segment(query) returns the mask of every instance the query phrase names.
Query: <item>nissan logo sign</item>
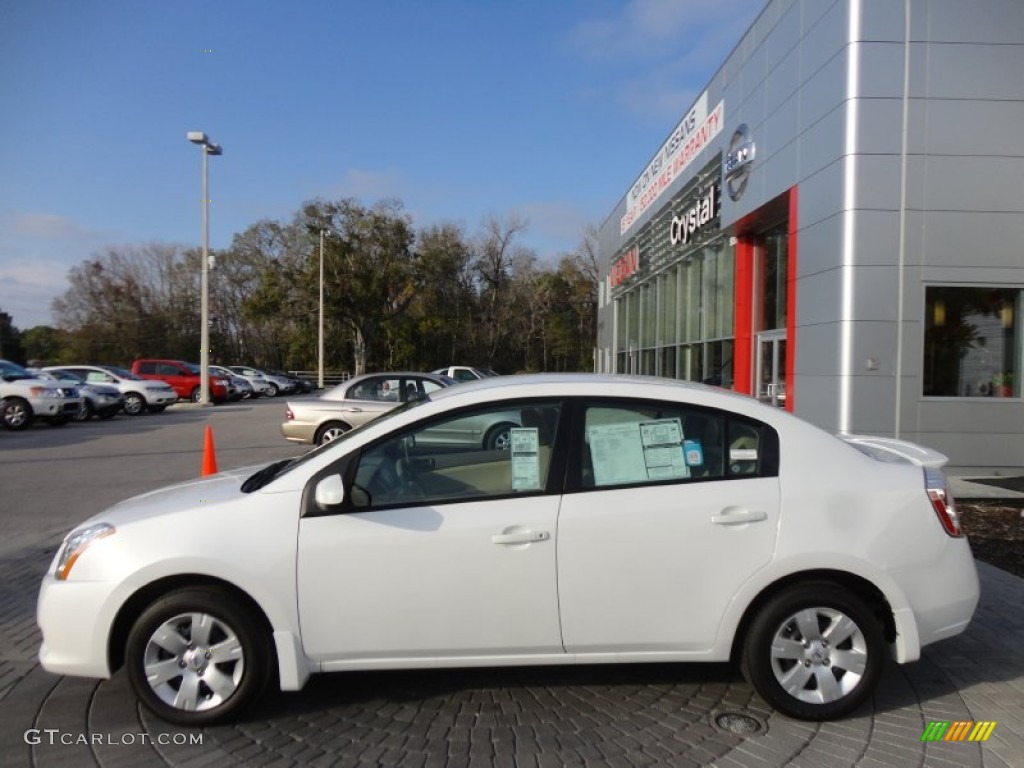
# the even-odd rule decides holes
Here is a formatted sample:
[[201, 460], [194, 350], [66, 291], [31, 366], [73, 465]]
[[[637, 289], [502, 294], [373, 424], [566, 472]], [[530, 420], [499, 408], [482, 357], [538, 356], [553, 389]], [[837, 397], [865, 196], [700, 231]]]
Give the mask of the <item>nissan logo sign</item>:
[[723, 174], [730, 198], [735, 201], [740, 199], [744, 192], [751, 172], [756, 150], [755, 143], [750, 139], [748, 126], [744, 123], [737, 128], [730, 141], [729, 150], [724, 160]]

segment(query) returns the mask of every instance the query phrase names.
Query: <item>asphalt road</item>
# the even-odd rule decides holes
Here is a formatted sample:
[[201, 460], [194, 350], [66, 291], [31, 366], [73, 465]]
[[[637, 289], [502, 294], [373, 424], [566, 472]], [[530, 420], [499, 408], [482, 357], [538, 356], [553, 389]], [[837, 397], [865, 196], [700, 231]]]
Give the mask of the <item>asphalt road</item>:
[[[248, 766], [252, 765], [439, 766], [759, 766], [933, 766], [939, 768], [1024, 766], [1024, 613], [1024, 580], [981, 563], [982, 603], [968, 633], [928, 648], [921, 662], [901, 667], [889, 664], [877, 694], [851, 717], [835, 723], [802, 723], [771, 712], [729, 665], [615, 665], [582, 667], [341, 673], [315, 676], [301, 693], [271, 693], [238, 723], [200, 730], [170, 727], [139, 707], [122, 672], [105, 681], [60, 677], [44, 672], [35, 661], [40, 639], [33, 617], [39, 580], [64, 533], [82, 520], [127, 497], [200, 475], [206, 425], [212, 426], [219, 469], [262, 464], [304, 452], [279, 435], [285, 399], [201, 409], [177, 406], [162, 414], [53, 428], [41, 424], [24, 433], [0, 433], [0, 766]], [[996, 721], [988, 743], [924, 743], [921, 734], [931, 721]]]

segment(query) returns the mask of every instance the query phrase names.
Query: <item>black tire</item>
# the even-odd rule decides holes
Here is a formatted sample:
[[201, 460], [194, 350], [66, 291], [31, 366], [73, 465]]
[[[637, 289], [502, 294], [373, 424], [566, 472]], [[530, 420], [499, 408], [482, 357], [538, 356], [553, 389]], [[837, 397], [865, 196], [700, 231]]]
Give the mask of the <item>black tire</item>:
[[798, 719], [816, 721], [836, 719], [854, 710], [872, 693], [881, 676], [887, 653], [881, 624], [869, 607], [855, 594], [831, 582], [818, 581], [792, 587], [774, 596], [760, 609], [750, 625], [743, 643], [742, 673], [766, 702], [780, 712]]
[[336, 422], [328, 422], [320, 426], [317, 430], [314, 439], [314, 444], [318, 446], [332, 441], [346, 432], [350, 431], [351, 427], [345, 423], [334, 421]]
[[10, 397], [3, 400], [2, 405], [2, 421], [5, 428], [14, 431], [21, 431], [27, 429], [32, 425], [34, 418], [34, 412], [29, 402], [23, 398], [15, 397]]
[[[189, 398], [191, 402], [196, 403], [200, 402], [201, 396], [202, 394], [200, 386], [196, 386], [191, 392]], [[212, 395], [211, 398], [212, 401]]]
[[510, 430], [520, 425], [510, 423], [499, 423], [489, 429], [485, 435], [483, 442], [483, 446], [484, 450], [509, 450], [511, 438]]
[[83, 399], [82, 405], [73, 417], [74, 421], [79, 422], [87, 422], [94, 414], [94, 410], [91, 404], [88, 400]]
[[[262, 623], [238, 598], [216, 587], [192, 587], [172, 592], [154, 602], [141, 613], [128, 635], [125, 657], [129, 678], [140, 702], [165, 721], [184, 726], [205, 726], [233, 718], [259, 698], [269, 682], [273, 657], [269, 633]], [[201, 615], [209, 627], [206, 638], [193, 639], [196, 627], [191, 623], [194, 615]], [[150, 641], [161, 628], [165, 638], [177, 635], [181, 646], [168, 651], [166, 638], [159, 644]], [[153, 684], [147, 674], [147, 664], [150, 670], [166, 668], [168, 672]], [[217, 649], [225, 650], [230, 646], [238, 650], [223, 660], [216, 660]], [[223, 699], [211, 684], [212, 679], [226, 695]], [[195, 707], [186, 709], [182, 698]]]
[[124, 412], [130, 416], [139, 416], [145, 413], [147, 405], [145, 398], [140, 394], [134, 392], [130, 392], [125, 395], [123, 407]]
[[152, 405], [147, 407], [150, 413], [156, 414], [161, 413], [165, 411], [167, 406], [163, 405]]
[[271, 382], [269, 384], [269, 392], [268, 397], [278, 397], [281, 393], [279, 387], [275, 383]]

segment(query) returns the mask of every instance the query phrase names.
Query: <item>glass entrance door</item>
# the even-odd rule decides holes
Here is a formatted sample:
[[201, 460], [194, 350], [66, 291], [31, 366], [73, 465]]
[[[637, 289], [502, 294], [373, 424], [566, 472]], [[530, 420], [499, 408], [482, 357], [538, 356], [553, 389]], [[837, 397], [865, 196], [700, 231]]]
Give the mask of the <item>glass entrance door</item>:
[[773, 331], [758, 334], [757, 363], [756, 372], [757, 396], [760, 401], [777, 407], [785, 407], [786, 401], [786, 331]]

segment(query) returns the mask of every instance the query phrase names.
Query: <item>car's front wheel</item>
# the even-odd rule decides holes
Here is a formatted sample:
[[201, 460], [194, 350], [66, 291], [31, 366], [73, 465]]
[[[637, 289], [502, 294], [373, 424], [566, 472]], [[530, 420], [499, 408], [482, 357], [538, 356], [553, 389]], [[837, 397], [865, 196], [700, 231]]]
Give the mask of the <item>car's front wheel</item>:
[[10, 397], [2, 400], [2, 416], [3, 426], [10, 430], [17, 431], [28, 429], [32, 424], [34, 417], [33, 409], [27, 400], [17, 397]]
[[251, 611], [226, 591], [211, 587], [194, 587], [174, 591], [151, 604], [138, 618], [127, 637], [126, 656], [129, 678], [140, 702], [167, 722], [188, 726], [204, 726], [233, 717], [256, 700], [265, 689], [270, 677], [272, 654], [268, 633]]
[[82, 404], [76, 412], [73, 417], [76, 422], [84, 422], [89, 420], [94, 414], [94, 409], [89, 401], [83, 399]]
[[280, 395], [280, 390], [278, 386], [274, 383], [269, 383], [268, 396], [271, 397], [276, 397]]
[[142, 395], [133, 392], [125, 395], [123, 407], [125, 413], [130, 416], [138, 416], [144, 413], [146, 409], [146, 402]]
[[770, 599], [755, 616], [745, 639], [742, 662], [744, 675], [766, 702], [782, 713], [799, 719], [819, 721], [833, 719], [851, 712], [869, 696], [879, 680], [885, 661], [885, 643], [880, 622], [865, 603], [853, 593], [830, 582], [810, 582], [784, 591]]
[[[190, 392], [190, 398], [191, 402], [196, 403], [200, 402], [202, 394], [201, 387], [197, 386]], [[212, 395], [211, 398], [212, 401]]]

